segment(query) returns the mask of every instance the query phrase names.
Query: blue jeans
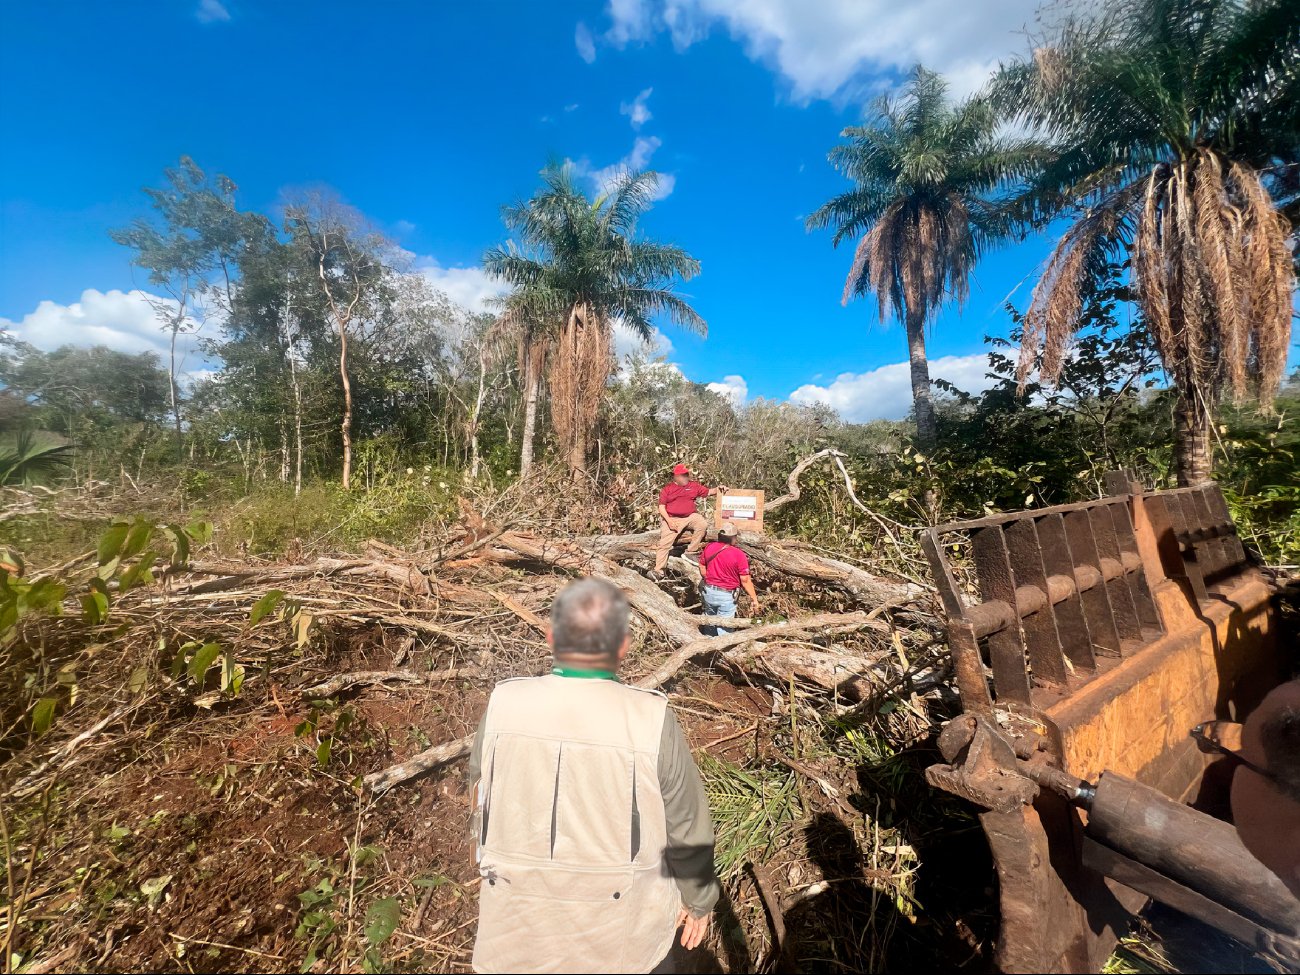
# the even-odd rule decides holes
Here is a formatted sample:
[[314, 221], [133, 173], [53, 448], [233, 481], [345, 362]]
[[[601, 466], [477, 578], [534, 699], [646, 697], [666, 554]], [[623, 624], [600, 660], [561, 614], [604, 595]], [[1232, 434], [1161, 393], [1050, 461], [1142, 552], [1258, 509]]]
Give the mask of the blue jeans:
[[[706, 584], [702, 588], [702, 599], [705, 615], [731, 618], [736, 616], [736, 594], [734, 590], [727, 590]], [[723, 635], [732, 631], [719, 627], [713, 627], [714, 635]]]

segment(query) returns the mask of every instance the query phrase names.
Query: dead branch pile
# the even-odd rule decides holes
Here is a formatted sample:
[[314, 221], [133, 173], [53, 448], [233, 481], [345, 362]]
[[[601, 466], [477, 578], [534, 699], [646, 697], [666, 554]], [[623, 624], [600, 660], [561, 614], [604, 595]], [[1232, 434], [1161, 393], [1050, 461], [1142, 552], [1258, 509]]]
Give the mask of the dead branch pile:
[[[29, 745], [0, 753], [0, 787], [15, 801], [63, 792], [79, 825], [68, 828], [67, 850], [96, 841], [124, 815], [104, 801], [120, 775], [124, 796], [153, 794], [171, 756], [193, 747], [218, 749], [199, 763], [217, 769], [214, 790], [275, 740], [282, 774], [292, 767], [303, 783], [319, 783], [321, 766], [331, 770], [336, 807], [360, 794], [357, 838], [380, 797], [465, 756], [488, 690], [501, 678], [545, 672], [550, 660], [544, 639], [549, 603], [568, 579], [585, 574], [608, 579], [626, 593], [634, 609], [634, 642], [625, 677], [643, 687], [663, 688], [680, 712], [737, 716], [743, 727], [714, 736], [710, 747], [739, 741], [788, 704], [792, 723], [795, 699], [830, 716], [858, 714], [894, 693], [911, 700], [942, 686], [946, 665], [928, 590], [773, 537], [744, 535], [766, 611], [762, 619], [728, 621], [730, 635], [709, 636], [712, 621], [700, 615], [693, 566], [676, 558], [667, 584], [647, 579], [649, 535], [560, 535], [510, 513], [465, 509], [460, 530], [410, 551], [374, 541], [362, 555], [323, 556], [293, 564], [194, 557], [187, 566], [115, 598], [109, 620], [91, 627], [69, 602], [64, 616], [25, 620], [17, 650], [40, 658], [40, 666], [75, 675], [76, 704], [64, 704], [53, 730]], [[760, 752], [845, 810], [839, 790], [814, 766], [768, 743]], [[697, 698], [700, 677], [770, 701], [758, 712]], [[196, 676], [173, 664], [186, 648], [216, 643], [228, 661]], [[347, 702], [365, 702], [366, 737], [354, 750], [339, 730]], [[239, 967], [283, 957], [265, 941]], [[73, 575], [94, 570], [94, 555], [58, 568]], [[251, 944], [233, 927], [206, 942]], [[249, 611], [276, 593], [273, 610], [260, 619]], [[236, 670], [244, 676], [236, 693], [221, 677]], [[163, 955], [142, 950], [138, 962], [158, 964]], [[386, 799], [401, 824], [407, 804]], [[277, 806], [275, 785], [257, 799]], [[97, 964], [97, 955], [80, 953], [77, 961]], [[34, 899], [23, 895], [18, 913]]]

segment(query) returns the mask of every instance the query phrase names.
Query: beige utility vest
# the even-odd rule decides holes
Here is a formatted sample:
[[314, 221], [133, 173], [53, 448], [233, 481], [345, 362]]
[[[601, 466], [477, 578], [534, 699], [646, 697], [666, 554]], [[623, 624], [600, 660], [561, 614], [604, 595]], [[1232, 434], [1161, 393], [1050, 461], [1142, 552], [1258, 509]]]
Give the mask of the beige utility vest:
[[472, 966], [476, 972], [616, 973], [649, 971], [668, 954], [682, 900], [664, 859], [667, 837], [658, 773], [659, 752], [667, 698], [609, 680], [547, 676], [505, 681], [496, 687], [487, 706], [481, 755], [480, 916]]

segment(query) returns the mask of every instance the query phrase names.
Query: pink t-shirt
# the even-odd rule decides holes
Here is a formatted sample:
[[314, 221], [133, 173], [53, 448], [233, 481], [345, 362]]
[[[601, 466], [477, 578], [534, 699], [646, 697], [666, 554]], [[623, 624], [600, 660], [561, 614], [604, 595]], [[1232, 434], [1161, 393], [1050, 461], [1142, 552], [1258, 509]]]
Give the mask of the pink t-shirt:
[[750, 565], [747, 555], [733, 544], [714, 542], [706, 546], [701, 554], [700, 562], [704, 570], [704, 578], [706, 584], [729, 590], [740, 589], [742, 576], [750, 575]]

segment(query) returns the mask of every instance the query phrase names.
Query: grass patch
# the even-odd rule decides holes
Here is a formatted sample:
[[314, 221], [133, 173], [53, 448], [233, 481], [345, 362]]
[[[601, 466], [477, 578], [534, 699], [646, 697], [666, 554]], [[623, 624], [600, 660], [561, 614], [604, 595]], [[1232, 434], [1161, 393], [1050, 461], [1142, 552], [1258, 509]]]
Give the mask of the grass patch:
[[1102, 968], [1103, 975], [1172, 975], [1176, 970], [1164, 951], [1159, 940], [1152, 938], [1143, 938], [1134, 933], [1123, 937], [1110, 957]]

